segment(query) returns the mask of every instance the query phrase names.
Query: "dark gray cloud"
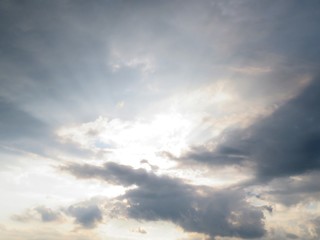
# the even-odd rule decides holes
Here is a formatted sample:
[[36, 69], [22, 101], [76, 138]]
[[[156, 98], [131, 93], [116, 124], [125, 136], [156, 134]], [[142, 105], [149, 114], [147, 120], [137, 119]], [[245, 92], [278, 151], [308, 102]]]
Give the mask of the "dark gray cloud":
[[198, 164], [205, 165], [209, 167], [217, 167], [235, 165], [251, 169], [256, 177], [238, 186], [247, 187], [258, 185], [265, 186], [264, 184], [268, 183], [268, 187], [260, 191], [259, 198], [271, 203], [278, 203], [290, 206], [301, 203], [305, 203], [319, 199], [320, 193], [319, 183], [320, 157], [320, 130], [319, 126], [320, 116], [320, 111], [318, 107], [320, 100], [320, 80], [317, 78], [297, 96], [282, 105], [269, 116], [258, 120], [257, 122], [245, 129], [227, 130], [219, 140], [214, 140], [217, 148], [211, 149], [212, 143], [201, 146], [193, 147], [178, 158], [169, 153], [165, 153], [165, 156], [177, 161], [182, 165]]
[[99, 223], [103, 220], [103, 216], [102, 212], [99, 207], [95, 204], [88, 204], [84, 205], [80, 204], [81, 205], [73, 205], [69, 207], [65, 210], [65, 213], [75, 218], [75, 223], [80, 224], [82, 227], [87, 228], [94, 228]]
[[315, 79], [301, 94], [281, 107], [270, 116], [258, 122], [249, 128], [246, 132], [248, 145], [247, 148], [250, 156], [256, 164], [257, 175], [262, 179], [276, 177], [295, 175], [314, 170], [319, 169], [320, 165], [320, 129], [318, 123], [320, 119], [320, 112], [317, 106], [320, 101], [320, 83], [319, 79]]
[[210, 165], [244, 165], [252, 167], [258, 179], [262, 181], [272, 179], [276, 177], [283, 177], [301, 174], [310, 171], [319, 170], [320, 166], [320, 130], [318, 122], [320, 121], [320, 112], [318, 106], [320, 99], [320, 80], [317, 78], [296, 97], [281, 106], [269, 116], [259, 120], [255, 123], [247, 128], [233, 131], [227, 131], [220, 139], [215, 149], [210, 150], [206, 145], [192, 148], [191, 150], [183, 154], [181, 158], [176, 158], [167, 153], [166, 156], [171, 157], [181, 162], [193, 162], [204, 163]]
[[244, 165], [246, 162], [248, 154], [245, 149], [241, 149], [240, 147], [236, 148], [235, 146], [229, 147], [230, 146], [225, 146], [221, 144], [213, 150], [209, 147], [205, 145], [191, 146], [189, 150], [185, 152], [179, 157], [174, 156], [172, 153], [164, 151], [159, 153], [162, 156], [174, 160], [184, 165], [189, 165], [200, 163], [206, 165], [214, 165], [218, 166], [231, 165]]
[[255, 238], [263, 236], [265, 232], [264, 227], [264, 216], [261, 210], [249, 204], [245, 199], [244, 193], [238, 190], [227, 189], [223, 190], [214, 190], [208, 187], [188, 185], [181, 180], [172, 178], [167, 176], [159, 176], [141, 169], [134, 169], [128, 166], [120, 165], [113, 163], [106, 163], [103, 167], [73, 164], [62, 168], [63, 170], [68, 171], [79, 178], [90, 179], [100, 179], [107, 182], [127, 186], [135, 185], [138, 187], [128, 191], [118, 198], [128, 202], [127, 213], [129, 217], [140, 220], [156, 221], [161, 220], [170, 221], [181, 226], [185, 231], [204, 233], [214, 238], [217, 236], [235, 236], [243, 238]]

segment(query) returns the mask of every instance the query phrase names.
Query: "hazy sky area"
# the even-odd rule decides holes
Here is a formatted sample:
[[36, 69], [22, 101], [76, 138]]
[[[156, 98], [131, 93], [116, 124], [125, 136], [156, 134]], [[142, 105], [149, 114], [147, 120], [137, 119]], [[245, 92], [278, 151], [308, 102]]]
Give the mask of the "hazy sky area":
[[320, 240], [320, 0], [170, 0], [166, 1], [118, 0], [1, 0], [0, 8], [0, 240], [238, 240], [242, 239], [281, 240], [291, 239], [308, 240]]

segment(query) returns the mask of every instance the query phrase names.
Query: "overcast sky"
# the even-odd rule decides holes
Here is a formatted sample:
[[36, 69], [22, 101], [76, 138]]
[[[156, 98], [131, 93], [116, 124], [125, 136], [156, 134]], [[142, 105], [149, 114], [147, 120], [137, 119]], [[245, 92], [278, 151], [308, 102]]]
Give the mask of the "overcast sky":
[[0, 237], [7, 240], [164, 240], [231, 240], [248, 239], [279, 240], [292, 239], [315, 240], [320, 238], [320, 29], [320, 2], [316, 0], [193, 0], [162, 1], [122, 0], [117, 1], [101, 0], [26, 1], [2, 0], [0, 7]]

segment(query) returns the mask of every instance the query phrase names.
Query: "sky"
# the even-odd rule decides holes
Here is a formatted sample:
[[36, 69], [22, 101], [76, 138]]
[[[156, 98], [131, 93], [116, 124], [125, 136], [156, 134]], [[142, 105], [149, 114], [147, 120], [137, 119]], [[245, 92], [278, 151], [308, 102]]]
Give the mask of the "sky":
[[246, 239], [279, 240], [292, 239], [315, 240], [320, 238], [320, 46], [320, 2], [316, 0], [198, 0], [145, 1], [141, 0], [56, 0], [2, 0], [0, 4], [0, 231], [0, 239], [11, 240], [234, 240]]

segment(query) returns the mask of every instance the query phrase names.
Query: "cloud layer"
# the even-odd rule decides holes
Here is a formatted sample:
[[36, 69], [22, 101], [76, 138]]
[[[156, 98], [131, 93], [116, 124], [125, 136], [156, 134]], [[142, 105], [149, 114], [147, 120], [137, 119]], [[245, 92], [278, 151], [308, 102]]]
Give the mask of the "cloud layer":
[[246, 238], [273, 239], [319, 239], [320, 191], [318, 186], [320, 167], [320, 85], [319, 74], [320, 60], [319, 1], [282, 0], [229, 0], [99, 1], [17, 1], [2, 0], [0, 4], [0, 163], [0, 187], [2, 191], [0, 219], [0, 235], [9, 240], [26, 239], [41, 239], [44, 235], [51, 239], [128, 239], [157, 240], [158, 233], [166, 233], [165, 238], [171, 240], [208, 237], [214, 239]]

